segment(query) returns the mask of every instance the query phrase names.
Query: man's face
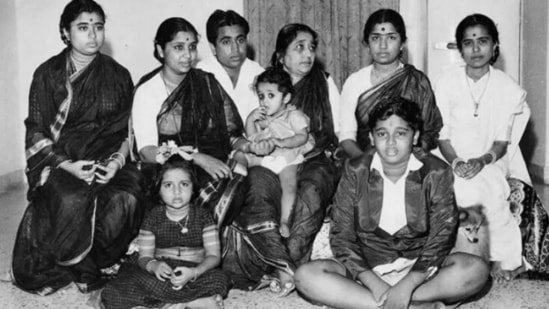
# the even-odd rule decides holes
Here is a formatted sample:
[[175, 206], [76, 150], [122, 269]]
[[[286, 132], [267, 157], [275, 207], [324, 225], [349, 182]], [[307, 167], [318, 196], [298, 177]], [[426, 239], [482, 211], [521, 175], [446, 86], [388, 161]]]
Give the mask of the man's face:
[[215, 45], [211, 45], [214, 54], [223, 67], [231, 69], [239, 68], [246, 59], [247, 45], [247, 38], [242, 27], [238, 25], [232, 25], [230, 26], [225, 26], [218, 29], [218, 34]]

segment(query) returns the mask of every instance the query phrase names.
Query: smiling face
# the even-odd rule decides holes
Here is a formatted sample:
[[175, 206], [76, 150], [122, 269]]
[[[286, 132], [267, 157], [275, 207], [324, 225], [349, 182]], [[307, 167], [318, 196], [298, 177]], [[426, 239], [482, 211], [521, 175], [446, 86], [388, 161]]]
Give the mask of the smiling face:
[[371, 133], [370, 131], [370, 138], [378, 153], [384, 166], [399, 166], [407, 163], [411, 154], [414, 143], [416, 143], [419, 137], [419, 131], [415, 131], [410, 127], [406, 121], [399, 116], [393, 114], [385, 120], [378, 120], [375, 127]]
[[494, 51], [496, 45], [486, 29], [486, 28], [480, 25], [476, 25], [476, 26], [465, 28], [463, 39], [461, 43], [461, 54], [467, 66], [476, 69], [486, 68], [490, 65], [490, 61], [493, 55]]
[[156, 46], [158, 54], [164, 60], [163, 71], [168, 75], [185, 75], [191, 68], [197, 56], [197, 38], [192, 32], [179, 31], [172, 40], [166, 43], [164, 47], [157, 44]]
[[375, 63], [382, 64], [391, 64], [399, 60], [399, 56], [403, 45], [402, 39], [400, 35], [396, 30], [392, 23], [386, 22], [384, 23], [376, 24], [368, 36], [367, 41], [370, 53]]
[[266, 115], [271, 116], [285, 109], [286, 105], [290, 101], [291, 97], [289, 93], [285, 95], [279, 90], [277, 84], [271, 83], [262, 82], [257, 85], [257, 93], [259, 100], [260, 105], [265, 111]]
[[289, 73], [294, 84], [310, 72], [314, 63], [316, 54], [316, 45], [314, 42], [312, 34], [305, 32], [298, 32], [296, 37], [288, 46], [280, 60], [285, 71]]
[[98, 53], [100, 49], [103, 45], [105, 36], [104, 31], [104, 21], [100, 14], [93, 12], [83, 12], [74, 20], [70, 24], [70, 29], [63, 29], [64, 36], [70, 43], [72, 52], [87, 56], [92, 56]]
[[189, 173], [180, 168], [168, 170], [164, 173], [162, 181], [160, 185], [160, 196], [163, 202], [169, 207], [177, 209], [183, 208], [189, 204], [191, 200], [193, 192], [193, 184]]
[[218, 28], [218, 34], [215, 45], [211, 44], [212, 51], [220, 63], [223, 67], [233, 69], [241, 67], [246, 58], [247, 46], [247, 39], [243, 28], [238, 25], [232, 25]]

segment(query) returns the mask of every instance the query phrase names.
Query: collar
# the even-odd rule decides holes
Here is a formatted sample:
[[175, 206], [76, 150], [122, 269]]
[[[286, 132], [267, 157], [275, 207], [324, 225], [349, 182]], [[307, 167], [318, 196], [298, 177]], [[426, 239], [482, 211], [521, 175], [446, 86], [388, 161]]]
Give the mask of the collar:
[[[408, 163], [407, 167], [403, 175], [403, 176], [407, 176], [408, 175], [410, 171], [415, 171], [420, 169], [423, 165], [423, 163], [416, 158], [413, 154], [411, 154]], [[370, 170], [376, 170], [381, 174], [379, 175], [385, 176], [382, 165], [380, 156], [379, 155], [377, 151], [373, 154], [373, 158], [371, 164]]]

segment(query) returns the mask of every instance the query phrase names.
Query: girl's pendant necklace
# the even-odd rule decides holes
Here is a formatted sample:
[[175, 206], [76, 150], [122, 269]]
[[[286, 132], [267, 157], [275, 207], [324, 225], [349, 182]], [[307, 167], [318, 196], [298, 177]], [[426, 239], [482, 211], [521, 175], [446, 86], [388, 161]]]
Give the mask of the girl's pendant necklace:
[[187, 227], [189, 215], [187, 213], [187, 215], [184, 220], [185, 220], [184, 225], [179, 221], [176, 221], [176, 222], [181, 228], [180, 232], [183, 234], [187, 234], [189, 231], [188, 227]]
[[478, 98], [476, 100], [473, 94], [473, 91], [470, 84], [469, 78], [466, 71], [465, 77], [469, 92], [469, 93], [474, 104], [474, 111], [473, 115], [474, 117], [478, 117], [478, 112], [480, 103], [487, 89], [487, 87], [489, 83], [490, 75], [490, 71], [488, 71], [488, 75], [485, 82], [482, 92]]

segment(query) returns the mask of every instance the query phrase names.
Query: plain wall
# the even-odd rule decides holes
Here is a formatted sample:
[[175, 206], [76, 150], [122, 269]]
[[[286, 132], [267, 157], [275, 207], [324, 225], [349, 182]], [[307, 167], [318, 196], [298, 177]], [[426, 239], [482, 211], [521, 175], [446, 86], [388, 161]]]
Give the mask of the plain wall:
[[[24, 127], [23, 122], [28, 113], [28, 92], [34, 70], [42, 63], [62, 50], [65, 46], [61, 41], [58, 27], [59, 18], [68, 0], [1, 0], [0, 5], [0, 37], [2, 44], [0, 51], [0, 88], [2, 100], [0, 100], [0, 150], [0, 191], [4, 191], [12, 185], [20, 183], [24, 180], [23, 171], [25, 165], [24, 152]], [[243, 0], [138, 0], [119, 0], [113, 1], [99, 0], [106, 14], [106, 39], [102, 52], [113, 57], [131, 72], [134, 83], [144, 74], [159, 66], [159, 62], [153, 57], [153, 39], [159, 25], [164, 19], [176, 16], [185, 18], [196, 27], [200, 35], [198, 50], [199, 58], [213, 57], [205, 35], [205, 23], [210, 14], [216, 9], [231, 9], [243, 15]]]
[[548, 19], [549, 15], [549, 6], [547, 1], [529, 1], [523, 1], [522, 14], [522, 53], [521, 51], [522, 66], [521, 70], [522, 74], [522, 84], [528, 93], [527, 100], [532, 112], [529, 126], [521, 144], [526, 151], [526, 158], [530, 163], [529, 169], [533, 177], [539, 179], [543, 179], [544, 183], [549, 183], [549, 151], [547, 141], [548, 131], [547, 120], [549, 115], [549, 111], [547, 107], [548, 97], [547, 79], [549, 75], [549, 70], [548, 61], [549, 55], [547, 51], [549, 47], [548, 37], [549, 37]]

